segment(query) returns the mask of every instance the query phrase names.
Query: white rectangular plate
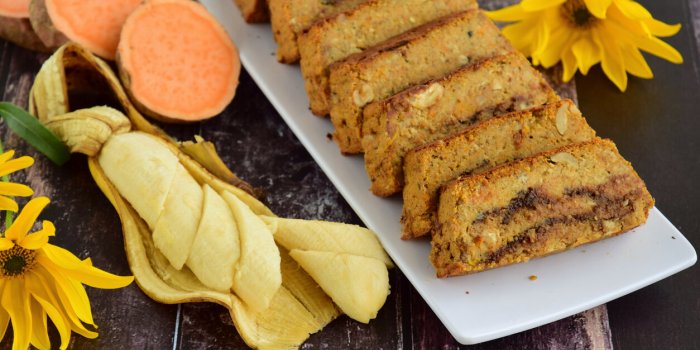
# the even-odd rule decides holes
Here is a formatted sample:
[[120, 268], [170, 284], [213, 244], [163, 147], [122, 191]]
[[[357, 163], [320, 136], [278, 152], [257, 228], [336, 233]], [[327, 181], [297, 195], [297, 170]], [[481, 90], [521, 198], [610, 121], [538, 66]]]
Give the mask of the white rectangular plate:
[[[400, 233], [401, 200], [377, 198], [368, 191], [370, 185], [361, 156], [341, 156], [337, 146], [326, 137], [333, 129], [329, 120], [313, 116], [309, 111], [303, 81], [298, 66], [279, 64], [275, 57], [276, 47], [269, 24], [249, 25], [244, 23], [232, 0], [200, 0], [224, 26], [239, 48], [243, 65], [289, 126], [366, 225], [377, 233], [387, 252], [459, 343], [473, 344], [509, 335], [554, 321], [599, 305], [648, 285], [693, 265], [696, 261], [696, 253], [684, 236], [654, 207], [645, 226], [620, 236], [526, 263], [496, 269], [472, 275], [438, 280], [428, 258], [430, 246], [428, 241], [401, 241]], [[539, 277], [534, 282], [527, 278], [532, 275]]]

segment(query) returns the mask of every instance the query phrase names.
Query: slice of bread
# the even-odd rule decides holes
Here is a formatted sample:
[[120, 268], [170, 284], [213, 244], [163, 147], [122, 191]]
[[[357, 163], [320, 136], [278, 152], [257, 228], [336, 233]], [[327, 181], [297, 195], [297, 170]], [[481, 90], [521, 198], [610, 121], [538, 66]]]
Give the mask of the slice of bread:
[[268, 0], [270, 13], [271, 24], [275, 40], [278, 46], [277, 51], [277, 58], [279, 62], [286, 63], [296, 63], [299, 59], [299, 52], [297, 42], [297, 37], [317, 21], [351, 9], [360, 4], [369, 0], [340, 0], [330, 1], [308, 0]]
[[405, 185], [403, 192], [402, 238], [406, 239], [418, 237], [429, 234], [436, 219], [438, 196], [440, 186], [462, 175], [480, 173], [507, 162], [531, 156], [541, 152], [575, 143], [579, 143], [592, 140], [595, 136], [595, 132], [587, 123], [574, 103], [567, 99], [548, 104], [544, 106], [508, 114], [487, 120], [463, 131], [412, 150], [408, 152], [404, 160], [404, 171]]
[[511, 53], [480, 61], [459, 69], [442, 78], [407, 89], [387, 99], [373, 103], [365, 107], [363, 117], [363, 148], [365, 152], [365, 167], [372, 183], [371, 190], [375, 195], [388, 196], [403, 190], [403, 157], [409, 150], [439, 139], [486, 119], [513, 111], [522, 110], [560, 100], [537, 70], [532, 67], [527, 59], [519, 53]]
[[361, 125], [363, 106], [375, 100], [381, 100], [416, 84], [441, 77], [472, 61], [503, 54], [513, 51], [509, 42], [501, 35], [499, 30], [491, 20], [478, 10], [471, 10], [442, 18], [419, 27], [374, 47], [330, 65], [331, 119], [335, 127], [334, 138], [344, 154], [362, 152], [361, 139]]
[[245, 21], [249, 23], [259, 23], [268, 22], [270, 17], [269, 14], [267, 2], [266, 0], [233, 0], [238, 7]]
[[440, 277], [467, 274], [547, 255], [620, 234], [644, 223], [654, 202], [645, 185], [631, 166], [618, 152], [614, 144], [607, 140], [595, 139], [589, 142], [567, 146], [502, 166], [481, 174], [463, 177], [447, 184], [441, 190], [437, 226], [433, 235], [430, 259]]
[[428, 22], [454, 13], [477, 8], [476, 0], [370, 0], [350, 10], [317, 22], [297, 39], [301, 58], [300, 65], [310, 103], [311, 111], [318, 116], [326, 116], [330, 111], [329, 66], [335, 62], [374, 46], [397, 35]]

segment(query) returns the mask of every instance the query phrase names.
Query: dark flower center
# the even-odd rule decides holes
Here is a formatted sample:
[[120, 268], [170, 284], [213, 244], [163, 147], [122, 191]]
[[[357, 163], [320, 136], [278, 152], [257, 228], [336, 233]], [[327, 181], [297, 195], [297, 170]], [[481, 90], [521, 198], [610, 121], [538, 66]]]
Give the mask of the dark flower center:
[[574, 11], [573, 16], [575, 23], [580, 26], [585, 26], [590, 21], [592, 16], [588, 10], [586, 9], [579, 8]]
[[590, 27], [592, 25], [597, 22], [597, 18], [592, 15], [587, 8], [583, 0], [568, 0], [562, 5], [561, 10], [563, 17], [574, 26], [584, 28]]
[[35, 263], [35, 259], [36, 255], [35, 251], [25, 249], [17, 245], [8, 250], [0, 251], [0, 277], [16, 277], [22, 275], [33, 267]]

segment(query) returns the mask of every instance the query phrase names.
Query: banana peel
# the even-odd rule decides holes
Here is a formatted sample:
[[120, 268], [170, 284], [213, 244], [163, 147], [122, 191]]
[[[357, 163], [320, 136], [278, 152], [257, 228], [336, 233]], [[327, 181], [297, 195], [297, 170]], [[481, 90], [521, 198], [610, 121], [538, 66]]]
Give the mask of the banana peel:
[[45, 61], [36, 77], [29, 96], [29, 112], [36, 117], [43, 123], [47, 122], [49, 118], [85, 108], [106, 105], [119, 110], [128, 117], [133, 129], [168, 138], [167, 134], [147, 121], [136, 109], [130, 101], [114, 72], [107, 63], [76, 43], [67, 43], [56, 50], [52, 56]]
[[72, 153], [81, 153], [90, 156], [96, 155], [108, 138], [114, 135], [128, 132], [131, 128], [131, 124], [127, 118], [119, 111], [107, 106], [100, 106], [89, 109], [83, 109], [68, 113], [53, 116], [46, 120], [44, 125], [66, 143]]
[[[296, 348], [313, 333], [317, 332], [343, 312], [362, 323], [374, 318], [389, 294], [388, 270], [393, 264], [372, 232], [358, 226], [279, 218], [255, 196], [256, 191], [227, 168], [217, 153], [214, 145], [197, 136], [194, 142], [179, 143], [144, 118], [132, 105], [113, 71], [106, 63], [76, 44], [67, 43], [44, 63], [30, 94], [30, 112], [68, 144], [73, 152], [86, 153], [91, 174], [98, 186], [115, 208], [121, 220], [127, 257], [137, 283], [148, 296], [162, 303], [213, 302], [227, 308], [240, 335], [249, 346], [256, 348]], [[130, 162], [121, 158], [130, 152], [135, 158], [134, 164], [147, 163], [143, 158], [155, 157], [164, 161], [165, 171], [145, 171], [141, 169], [119, 169]], [[235, 225], [217, 230], [214, 223], [225, 219], [226, 214], [220, 210], [223, 201]], [[142, 138], [117, 145], [106, 151], [111, 145], [135, 137]], [[180, 233], [183, 226], [189, 226], [188, 234]], [[154, 144], [145, 147], [144, 137]], [[179, 216], [186, 212], [186, 223]], [[217, 255], [226, 255], [226, 259], [217, 259]], [[226, 239], [226, 244], [212, 246]]]
[[200, 164], [215, 176], [233, 185], [241, 188], [252, 194], [256, 194], [256, 190], [246, 182], [237, 177], [224, 163], [219, 156], [213, 143], [205, 140], [199, 135], [194, 135], [194, 141], [185, 141], [179, 143], [180, 149], [187, 155]]
[[[294, 348], [340, 314], [324, 294], [322, 301], [314, 302], [320, 296], [298, 287], [314, 281], [296, 265], [286, 266], [294, 261], [281, 262], [281, 285], [265, 310], [255, 311], [233, 293], [217, 291], [204, 285], [186, 265], [177, 270], [155, 245], [150, 227], [109, 180], [99, 163], [96, 153], [99, 149], [84, 140], [102, 142], [106, 130], [113, 135], [127, 132], [130, 124], [131, 128], [159, 138], [176, 157], [178, 161], [199, 185], [207, 185], [219, 194], [228, 193], [243, 202], [256, 215], [275, 216], [267, 207], [244, 188], [251, 189], [250, 185], [238, 187], [213, 174], [183, 151], [181, 147], [165, 133], [145, 120], [131, 104], [110, 67], [103, 61], [76, 44], [70, 43], [62, 47], [43, 64], [30, 93], [30, 112], [57, 133], [64, 141], [75, 140], [72, 151], [86, 154], [93, 179], [114, 207], [121, 220], [127, 258], [138, 285], [151, 299], [168, 304], [192, 302], [211, 302], [227, 307], [237, 330], [248, 345], [254, 348]], [[79, 109], [84, 104], [107, 105], [126, 115], [127, 121], [109, 117], [113, 112], [102, 107]], [[88, 136], [80, 139], [78, 124], [82, 123], [81, 119], [96, 119], [99, 126], [88, 126]], [[92, 94], [86, 98], [89, 102], [80, 101], [82, 92], [101, 91], [101, 95]], [[315, 310], [313, 305], [325, 305], [323, 311]], [[85, 117], [96, 114], [101, 116], [97, 118]]]
[[[282, 262], [282, 285], [272, 300], [269, 307], [261, 312], [253, 312], [234, 294], [213, 291], [203, 285], [187, 267], [180, 270], [175, 269], [161, 253], [156, 249], [151, 237], [150, 229], [131, 206], [124, 200], [116, 189], [107, 179], [96, 158], [89, 158], [88, 162], [90, 171], [98, 186], [115, 208], [121, 220], [128, 261], [138, 285], [149, 297], [162, 303], [171, 304], [194, 302], [212, 302], [223, 306], [228, 309], [237, 330], [246, 344], [254, 348], [295, 348], [308, 338], [310, 334], [315, 333], [339, 315], [327, 296], [319, 297], [298, 287], [314, 282], [306, 273], [290, 263]], [[301, 304], [306, 300], [311, 300], [323, 306], [309, 307], [312, 303]]]
[[282, 278], [282, 284], [309, 310], [316, 321], [316, 326], [321, 328], [339, 316], [340, 312], [331, 299], [319, 286], [309, 274], [305, 272], [297, 262], [292, 259], [285, 247], [279, 246], [281, 262]]

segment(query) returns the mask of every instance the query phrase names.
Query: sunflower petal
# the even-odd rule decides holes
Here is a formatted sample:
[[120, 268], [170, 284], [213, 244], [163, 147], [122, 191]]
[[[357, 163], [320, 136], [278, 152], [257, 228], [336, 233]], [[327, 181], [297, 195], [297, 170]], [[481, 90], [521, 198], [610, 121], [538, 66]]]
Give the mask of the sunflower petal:
[[52, 304], [56, 305], [64, 320], [69, 329], [87, 338], [92, 339], [96, 338], [98, 334], [95, 332], [87, 330], [82, 323], [71, 305], [59, 291], [60, 289], [57, 284], [56, 281], [49, 271], [43, 265], [42, 267], [34, 269], [41, 278], [39, 279], [44, 287], [50, 294], [52, 298]]
[[79, 280], [83, 283], [94, 288], [111, 289], [121, 288], [126, 286], [133, 282], [134, 278], [133, 276], [122, 276], [114, 275], [99, 269], [92, 267], [81, 270], [69, 270], [64, 272], [72, 278]]
[[523, 0], [520, 4], [525, 11], [530, 12], [540, 11], [549, 8], [557, 6], [564, 3], [567, 0]]
[[22, 241], [33, 225], [39, 215], [46, 205], [48, 205], [50, 201], [47, 197], [38, 197], [29, 201], [22, 210], [11, 226], [6, 232], [6, 237], [16, 241]]
[[48, 262], [41, 261], [47, 263], [49, 263], [54, 266], [63, 270], [76, 270], [82, 268], [82, 261], [77, 257], [69, 251], [61, 247], [49, 244], [45, 246], [42, 250], [44, 254], [37, 257], [38, 259], [47, 258]]
[[9, 315], [4, 309], [0, 308], [0, 340], [4, 339], [4, 336], [8, 327], [10, 319]]
[[49, 301], [35, 295], [34, 297], [44, 310], [58, 331], [61, 339], [60, 349], [66, 349], [69, 343], [71, 330], [70, 327], [66, 326], [65, 320], [61, 314]]
[[0, 155], [0, 165], [5, 163], [6, 162], [14, 156], [15, 152], [14, 150], [9, 150], [1, 154]]
[[13, 196], [17, 196], [24, 197], [33, 195], [34, 191], [28, 186], [21, 184], [9, 182], [0, 182], [0, 195]]
[[42, 280], [41, 275], [32, 271], [27, 279], [27, 287], [33, 298], [39, 302], [46, 312], [58, 331], [61, 339], [61, 349], [67, 348], [70, 338], [71, 332], [71, 328], [66, 316], [60, 311], [60, 305], [57, 299], [53, 294], [50, 289], [46, 287]]
[[0, 165], [0, 177], [28, 167], [34, 164], [34, 159], [28, 156], [23, 156], [17, 159], [13, 159], [5, 163]]
[[[0, 307], [0, 340], [4, 339], [4, 336], [6, 333], [7, 328], [10, 320], [10, 316], [9, 314], [4, 308]], [[5, 282], [5, 280], [4, 279], [0, 279], [0, 294], [1, 296], [4, 288]]]
[[[74, 283], [75, 282], [63, 274], [62, 271], [54, 266], [46, 264], [42, 264], [51, 276], [57, 290], [59, 298], [62, 302], [63, 306], [70, 312], [71, 310], [77, 316], [80, 321], [90, 324], [94, 324], [92, 317], [91, 309], [88, 297], [82, 285]], [[41, 256], [37, 257], [38, 262]]]
[[32, 331], [30, 343], [35, 347], [39, 349], [45, 349], [50, 350], [50, 341], [48, 336], [47, 319], [46, 315], [40, 303], [32, 297], [30, 300], [30, 305], [32, 321]]
[[550, 30], [548, 22], [543, 20], [538, 27], [536, 45], [533, 49], [532, 55], [532, 60], [534, 65], [541, 65], [540, 56], [543, 51], [547, 49], [550, 36]]
[[18, 205], [15, 200], [11, 199], [11, 198], [0, 195], [0, 211], [6, 211], [17, 212], [19, 208], [18, 209]]
[[65, 281], [69, 284], [72, 291], [75, 295], [77, 295], [82, 302], [82, 306], [87, 312], [87, 318], [81, 318], [82, 321], [88, 324], [95, 326], [95, 323], [92, 315], [90, 301], [83, 284], [67, 276], [66, 277]]
[[502, 31], [503, 35], [509, 40], [515, 49], [521, 52], [526, 56], [530, 56], [533, 50], [534, 43], [536, 40], [537, 21], [530, 20], [526, 20], [521, 22], [504, 27]]
[[653, 73], [651, 69], [638, 49], [631, 46], [625, 47], [621, 50], [623, 57], [625, 68], [629, 73], [640, 78], [649, 79], [653, 78]]
[[592, 40], [590, 36], [586, 36], [579, 39], [571, 48], [573, 54], [576, 59], [577, 65], [583, 75], [586, 75], [591, 67], [601, 61], [600, 49], [597, 44]]
[[652, 18], [652, 14], [640, 4], [634, 1], [624, 0], [614, 0], [615, 4], [618, 8], [626, 17], [637, 20], [643, 20]]
[[23, 240], [18, 243], [21, 246], [26, 249], [33, 250], [39, 249], [48, 243], [50, 237], [55, 235], [55, 227], [50, 221], [44, 220], [42, 223], [43, 226], [41, 230], [32, 233], [26, 236]]
[[642, 22], [648, 29], [651, 34], [660, 37], [667, 37], [672, 36], [678, 33], [681, 28], [681, 24], [676, 24], [672, 25], [668, 24], [652, 18]]
[[498, 10], [492, 11], [485, 11], [485, 14], [491, 19], [495, 21], [502, 22], [514, 22], [523, 20], [529, 16], [529, 14], [523, 10], [523, 8], [519, 5], [515, 5], [513, 6], [509, 6]]
[[611, 4], [613, 0], [584, 0], [584, 4], [585, 3], [590, 13], [597, 17], [602, 19], [606, 18], [606, 13], [608, 8]]
[[618, 28], [618, 30], [623, 30], [627, 33], [635, 35], [641, 35], [645, 36], [651, 34], [648, 27], [644, 25], [643, 21], [630, 18], [623, 13], [617, 6], [611, 6], [608, 10], [607, 19], [610, 23], [614, 23]]
[[650, 53], [661, 58], [677, 64], [683, 63], [683, 57], [677, 50], [665, 42], [651, 35], [635, 35], [629, 32], [618, 23], [613, 22], [609, 22], [610, 27], [609, 32], [613, 33], [615, 37], [626, 41], [642, 50]]
[[125, 287], [133, 281], [133, 276], [120, 276], [114, 275], [99, 269], [92, 266], [91, 261], [88, 259], [81, 261], [65, 249], [55, 246], [49, 244], [43, 248], [49, 261], [44, 261], [41, 255], [37, 258], [44, 264], [51, 264], [63, 269], [63, 273], [69, 277], [87, 285], [92, 287], [104, 289], [113, 289]]
[[578, 33], [569, 31], [563, 26], [559, 26], [555, 25], [554, 29], [550, 35], [550, 39], [548, 44], [545, 49], [540, 52], [539, 59], [541, 65], [547, 68], [551, 67], [558, 63], [561, 59], [562, 53], [570, 48], [572, 42], [578, 37]]
[[[7, 250], [13, 247], [14, 247], [14, 242], [4, 237], [0, 237], [0, 251]], [[0, 338], [1, 340], [1, 336]]]
[[29, 305], [29, 297], [25, 290], [24, 284], [24, 280], [20, 278], [7, 280], [0, 301], [0, 305], [9, 313], [14, 334], [13, 346], [12, 350], [25, 350], [29, 347], [30, 341], [30, 336], [32, 332], [32, 318]]
[[639, 48], [642, 50], [664, 59], [673, 63], [679, 64], [683, 63], [683, 58], [681, 54], [674, 48], [670, 45], [663, 41], [655, 37], [650, 36], [650, 37], [638, 40]]
[[601, 28], [600, 36], [596, 38], [597, 44], [598, 45], [603, 48], [601, 56], [601, 62], [602, 68], [607, 77], [623, 92], [626, 90], [628, 77], [627, 76], [621, 52], [619, 46], [608, 39], [615, 36], [609, 36], [609, 31]]
[[574, 76], [577, 70], [576, 61], [575, 57], [571, 50], [565, 50], [562, 55], [562, 66], [563, 64], [562, 81], [565, 82], [569, 82]]

